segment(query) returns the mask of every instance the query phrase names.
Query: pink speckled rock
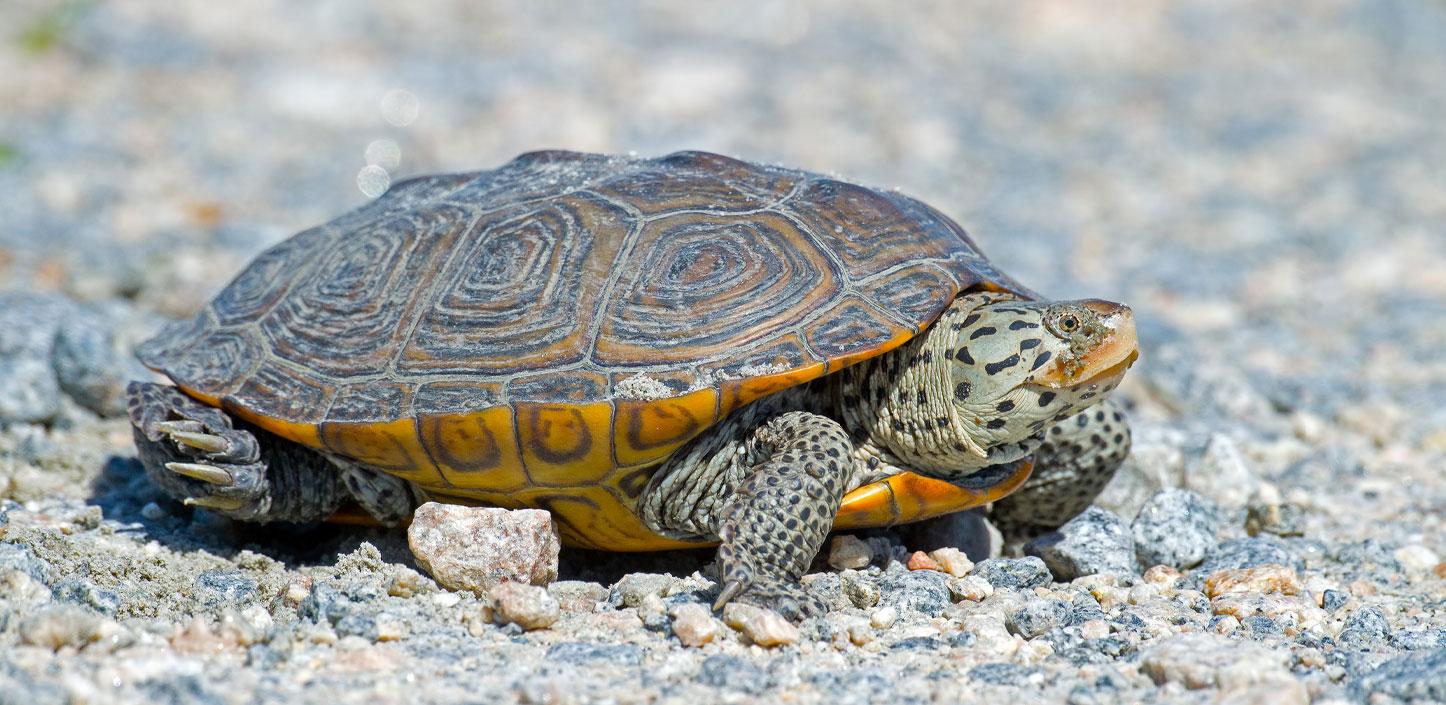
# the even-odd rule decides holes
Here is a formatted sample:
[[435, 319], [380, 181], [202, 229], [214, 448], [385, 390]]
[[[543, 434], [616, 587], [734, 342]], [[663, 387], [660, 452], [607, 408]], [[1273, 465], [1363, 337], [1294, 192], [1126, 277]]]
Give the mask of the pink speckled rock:
[[443, 586], [455, 590], [470, 590], [481, 595], [504, 581], [545, 586], [556, 579], [560, 546], [557, 533], [548, 511], [533, 509], [513, 510], [427, 503], [417, 509], [408, 532], [409, 545], [419, 564]]

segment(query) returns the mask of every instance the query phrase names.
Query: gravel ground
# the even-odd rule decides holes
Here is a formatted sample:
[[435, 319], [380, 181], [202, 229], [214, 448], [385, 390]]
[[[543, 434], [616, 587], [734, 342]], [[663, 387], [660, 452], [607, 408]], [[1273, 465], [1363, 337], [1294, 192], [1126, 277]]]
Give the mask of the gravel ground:
[[[342, 3], [13, 0], [0, 5], [0, 564], [0, 703], [481, 702], [1107, 702], [1256, 703], [1446, 701], [1446, 406], [1446, 182], [1446, 4], [1436, 0], [1287, 2], [713, 3]], [[622, 556], [564, 551], [552, 626], [527, 631], [473, 595], [442, 590], [415, 568], [402, 533], [338, 527], [286, 530], [235, 525], [160, 498], [142, 478], [117, 403], [120, 384], [139, 374], [128, 350], [165, 320], [190, 313], [260, 249], [378, 194], [389, 180], [416, 173], [485, 167], [539, 146], [653, 154], [691, 146], [903, 188], [959, 218], [1000, 266], [1048, 295], [1110, 297], [1136, 306], [1144, 355], [1121, 390], [1137, 421], [1134, 456], [1094, 509], [1016, 558], [994, 558], [981, 518], [968, 515], [841, 544], [862, 567], [837, 570], [821, 559], [807, 583], [838, 609], [793, 631], [752, 621], [751, 636], [692, 606], [711, 597], [703, 553]], [[911, 551], [964, 547], [977, 566], [938, 552], [940, 572]]]

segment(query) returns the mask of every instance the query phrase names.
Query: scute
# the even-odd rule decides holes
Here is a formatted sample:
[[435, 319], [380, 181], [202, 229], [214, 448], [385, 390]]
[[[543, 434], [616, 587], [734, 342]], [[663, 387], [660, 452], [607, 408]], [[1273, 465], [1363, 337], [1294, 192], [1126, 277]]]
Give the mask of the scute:
[[553, 151], [529, 153], [492, 171], [407, 179], [365, 207], [287, 240], [258, 257], [195, 320], [175, 325], [142, 348], [141, 358], [192, 394], [284, 436], [334, 452], [366, 458], [444, 493], [515, 506], [520, 488], [547, 489], [553, 503], [603, 482], [621, 507], [632, 500], [611, 478], [633, 477], [733, 409], [757, 397], [797, 385], [900, 345], [928, 325], [961, 290], [979, 286], [1033, 295], [991, 267], [961, 228], [933, 209], [908, 197], [809, 174], [695, 151], [644, 160]]

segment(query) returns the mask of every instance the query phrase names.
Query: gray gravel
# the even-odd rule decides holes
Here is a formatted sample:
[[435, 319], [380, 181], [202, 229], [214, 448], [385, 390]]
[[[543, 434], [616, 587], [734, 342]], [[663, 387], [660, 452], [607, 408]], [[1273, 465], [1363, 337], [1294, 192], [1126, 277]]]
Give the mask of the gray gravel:
[[[1446, 195], [1439, 176], [1446, 157], [1446, 5], [1437, 0], [1337, 0], [1279, 3], [735, 3], [217, 3], [206, 0], [57, 3], [23, 0], [0, 4], [0, 344], [0, 703], [775, 702], [785, 693], [795, 702], [1446, 702], [1446, 367]], [[904, 189], [961, 221], [1000, 267], [1053, 297], [1100, 296], [1136, 306], [1143, 356], [1119, 391], [1134, 420], [1134, 453], [1093, 514], [1030, 557], [1008, 556], [978, 513], [867, 537], [872, 563], [837, 571], [820, 559], [806, 585], [834, 609], [771, 649], [695, 609], [711, 591], [708, 552], [626, 556], [564, 550], [551, 588], [514, 594], [507, 605], [440, 587], [414, 565], [403, 531], [235, 525], [160, 497], [140, 473], [116, 393], [138, 370], [127, 352], [166, 319], [188, 315], [263, 247], [359, 204], [409, 174], [485, 167], [540, 146], [651, 154], [698, 147]], [[965, 577], [905, 568], [910, 551], [961, 547], [978, 563]]]

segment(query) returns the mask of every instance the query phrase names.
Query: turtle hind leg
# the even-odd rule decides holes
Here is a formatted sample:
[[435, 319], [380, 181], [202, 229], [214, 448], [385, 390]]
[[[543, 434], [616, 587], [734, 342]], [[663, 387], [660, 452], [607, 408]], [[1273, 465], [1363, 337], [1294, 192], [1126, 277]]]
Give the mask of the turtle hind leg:
[[989, 513], [991, 519], [1008, 540], [1027, 539], [1057, 528], [1086, 509], [1110, 481], [1130, 450], [1131, 436], [1127, 420], [1120, 405], [1112, 400], [1106, 400], [1060, 422], [1044, 432], [1043, 441], [1035, 455], [1035, 468], [1029, 480], [1015, 493], [995, 504]]
[[127, 388], [129, 414], [140, 459], [150, 479], [165, 492], [188, 505], [203, 507], [238, 520], [257, 522], [310, 522], [324, 520], [349, 496], [334, 467], [323, 455], [259, 429], [237, 428], [225, 412], [192, 399], [171, 386], [133, 381]]
[[826, 605], [803, 590], [799, 581], [818, 552], [831, 527], [851, 475], [852, 444], [846, 431], [834, 420], [801, 410], [775, 416], [759, 429], [753, 439], [769, 457], [742, 480], [720, 512], [718, 524], [720, 576], [723, 587], [715, 608], [735, 598], [777, 610], [782, 615], [793, 620], [826, 612]]

